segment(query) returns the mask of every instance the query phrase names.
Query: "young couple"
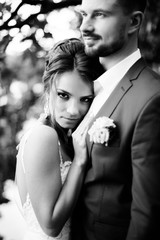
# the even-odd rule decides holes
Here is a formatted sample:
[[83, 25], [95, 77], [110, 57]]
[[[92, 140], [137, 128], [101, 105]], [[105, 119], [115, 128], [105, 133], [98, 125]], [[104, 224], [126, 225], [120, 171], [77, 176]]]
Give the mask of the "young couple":
[[[85, 48], [79, 39], [69, 39], [55, 45], [48, 55], [43, 79], [45, 92], [45, 117], [31, 130], [25, 134], [20, 143], [17, 157], [16, 178], [21, 204], [22, 211], [29, 226], [25, 240], [45, 240], [49, 239], [76, 240], [144, 240], [160, 239], [160, 143], [160, 77], [147, 67], [138, 48], [138, 34], [143, 18], [146, 4], [146, 0], [99, 0], [97, 5], [97, 0], [82, 0], [81, 9], [82, 19], [81, 30]], [[97, 79], [94, 83], [100, 86], [100, 90], [97, 94], [92, 82]], [[100, 64], [96, 58], [99, 57]]]

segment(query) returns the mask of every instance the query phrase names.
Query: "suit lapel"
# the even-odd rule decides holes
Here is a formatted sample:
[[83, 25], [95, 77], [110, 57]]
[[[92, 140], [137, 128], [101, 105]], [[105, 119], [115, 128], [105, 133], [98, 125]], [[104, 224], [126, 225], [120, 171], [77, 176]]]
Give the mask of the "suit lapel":
[[[132, 81], [137, 80], [138, 77], [140, 73], [146, 66], [146, 65], [143, 59], [141, 58], [133, 65], [122, 79], [118, 84], [114, 90], [104, 104], [97, 114], [93, 120], [90, 125], [91, 126], [95, 120], [101, 116], [103, 116], [110, 117], [114, 111], [117, 107], [124, 95], [129, 92], [130, 89], [133, 85]], [[88, 136], [87, 139], [88, 147], [89, 153], [90, 153], [93, 143], [94, 142], [90, 143], [89, 138]]]

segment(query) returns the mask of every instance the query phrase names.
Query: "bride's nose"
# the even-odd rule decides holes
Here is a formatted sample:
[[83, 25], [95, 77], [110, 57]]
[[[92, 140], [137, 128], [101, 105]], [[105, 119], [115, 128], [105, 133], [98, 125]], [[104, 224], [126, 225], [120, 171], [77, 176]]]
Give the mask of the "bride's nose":
[[79, 105], [76, 100], [73, 100], [69, 102], [67, 106], [67, 113], [69, 113], [71, 115], [78, 115], [79, 113]]

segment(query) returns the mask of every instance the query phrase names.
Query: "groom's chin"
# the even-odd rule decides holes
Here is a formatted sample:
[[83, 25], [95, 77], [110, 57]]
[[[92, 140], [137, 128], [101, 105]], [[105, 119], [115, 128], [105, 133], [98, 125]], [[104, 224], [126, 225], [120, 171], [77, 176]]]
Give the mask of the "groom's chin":
[[99, 56], [98, 53], [94, 48], [94, 47], [85, 46], [85, 52], [88, 56], [93, 57], [98, 57]]

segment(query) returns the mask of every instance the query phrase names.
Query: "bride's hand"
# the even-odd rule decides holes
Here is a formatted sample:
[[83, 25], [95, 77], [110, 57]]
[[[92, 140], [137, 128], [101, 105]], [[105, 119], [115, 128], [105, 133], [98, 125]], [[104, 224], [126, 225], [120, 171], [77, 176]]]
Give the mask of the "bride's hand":
[[88, 127], [86, 127], [83, 132], [80, 132], [76, 130], [72, 135], [73, 140], [74, 152], [75, 152], [74, 159], [78, 165], [85, 165], [87, 161], [87, 151], [86, 140], [86, 136], [88, 131]]
[[86, 137], [88, 132], [89, 126], [90, 123], [93, 118], [93, 117], [91, 114], [90, 116], [86, 116], [82, 122], [73, 133], [72, 136], [73, 140], [73, 144], [75, 153], [75, 157], [74, 158], [78, 165], [83, 165], [87, 163], [87, 154]]

